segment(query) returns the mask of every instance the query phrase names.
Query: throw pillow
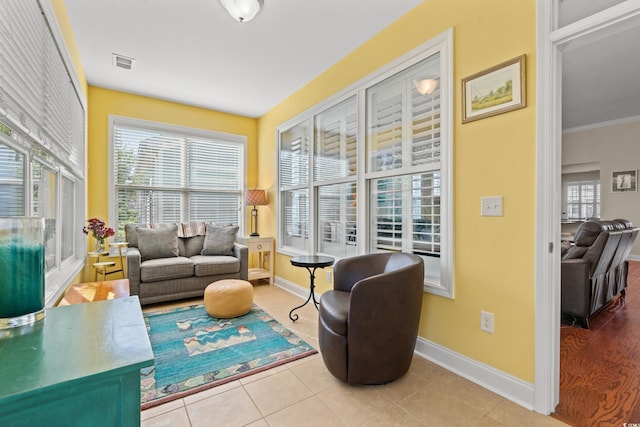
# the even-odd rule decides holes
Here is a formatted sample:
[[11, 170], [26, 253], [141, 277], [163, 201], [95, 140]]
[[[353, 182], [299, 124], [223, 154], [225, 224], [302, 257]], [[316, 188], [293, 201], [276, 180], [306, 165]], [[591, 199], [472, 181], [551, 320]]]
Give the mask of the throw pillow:
[[137, 228], [138, 240], [138, 247], [140, 251], [142, 259], [145, 260], [160, 258], [176, 257], [179, 255], [177, 231], [177, 225], [173, 224], [172, 226], [164, 228]]
[[206, 224], [206, 231], [202, 250], [201, 255], [233, 255], [233, 247], [236, 240], [236, 235], [239, 229], [239, 226], [222, 226], [214, 224]]
[[137, 229], [139, 225], [137, 224], [126, 224], [125, 227], [125, 235], [126, 240], [129, 244], [129, 247], [138, 247]]

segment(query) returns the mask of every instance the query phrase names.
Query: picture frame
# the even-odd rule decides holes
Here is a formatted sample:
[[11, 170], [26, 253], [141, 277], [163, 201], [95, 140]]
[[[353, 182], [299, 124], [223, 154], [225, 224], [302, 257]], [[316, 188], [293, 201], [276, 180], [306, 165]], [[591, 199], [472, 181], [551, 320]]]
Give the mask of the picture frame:
[[526, 82], [525, 69], [526, 55], [524, 54], [462, 79], [462, 124], [478, 120], [526, 107]]
[[637, 192], [637, 170], [628, 170], [626, 171], [616, 171], [612, 172], [612, 192]]

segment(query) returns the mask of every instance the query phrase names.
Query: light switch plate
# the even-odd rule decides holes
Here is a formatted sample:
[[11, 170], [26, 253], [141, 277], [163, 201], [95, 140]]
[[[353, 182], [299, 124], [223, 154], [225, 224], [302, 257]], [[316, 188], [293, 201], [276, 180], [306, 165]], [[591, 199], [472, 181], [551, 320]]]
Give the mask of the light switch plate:
[[503, 216], [503, 196], [492, 196], [490, 197], [481, 197], [481, 216]]

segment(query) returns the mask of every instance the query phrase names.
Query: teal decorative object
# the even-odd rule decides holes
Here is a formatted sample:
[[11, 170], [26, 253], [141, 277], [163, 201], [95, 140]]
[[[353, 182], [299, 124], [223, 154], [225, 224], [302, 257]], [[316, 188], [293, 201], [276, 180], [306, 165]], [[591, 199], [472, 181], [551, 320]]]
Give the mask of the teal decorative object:
[[246, 315], [230, 319], [220, 319], [209, 316], [202, 304], [163, 311], [143, 313], [155, 359], [155, 366], [141, 370], [141, 392], [142, 410], [250, 375], [317, 353], [315, 349], [254, 304], [252, 309]]
[[20, 217], [0, 217], [0, 330], [30, 324], [42, 319], [44, 315], [45, 250], [44, 243], [44, 235], [45, 223], [44, 218]]
[[45, 321], [0, 331], [0, 427], [25, 427], [44, 426], [51, 427], [87, 426], [92, 427], [140, 427], [140, 369], [153, 364], [153, 356], [137, 296], [46, 309]]

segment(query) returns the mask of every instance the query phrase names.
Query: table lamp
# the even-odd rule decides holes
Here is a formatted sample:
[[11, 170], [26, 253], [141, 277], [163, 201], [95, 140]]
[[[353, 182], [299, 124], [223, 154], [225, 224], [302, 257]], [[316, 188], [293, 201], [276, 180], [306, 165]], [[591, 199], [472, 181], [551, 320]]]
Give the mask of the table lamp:
[[245, 201], [246, 205], [253, 205], [251, 212], [251, 237], [259, 237], [258, 230], [258, 215], [257, 211], [256, 206], [263, 205], [268, 205], [267, 201], [266, 194], [265, 190], [255, 189], [247, 190], [245, 197]]

